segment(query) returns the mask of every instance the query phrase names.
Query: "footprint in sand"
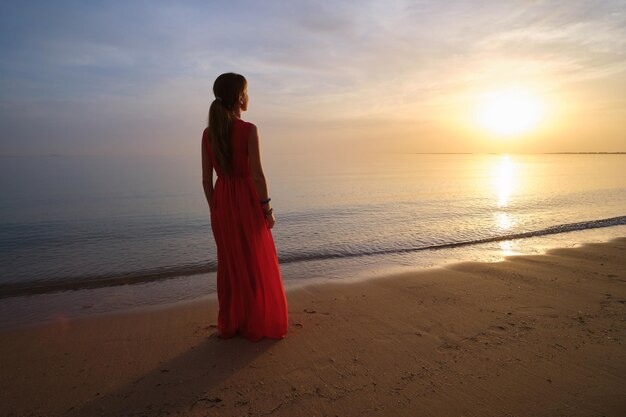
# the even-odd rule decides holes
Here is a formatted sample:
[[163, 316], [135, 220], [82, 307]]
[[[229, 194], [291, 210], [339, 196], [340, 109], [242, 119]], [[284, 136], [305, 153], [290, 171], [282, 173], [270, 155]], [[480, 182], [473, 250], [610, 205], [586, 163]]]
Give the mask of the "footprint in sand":
[[516, 312], [522, 315], [537, 316], [543, 316], [553, 318], [558, 318], [559, 314], [554, 307], [548, 306], [528, 306], [524, 307], [520, 307], [516, 309]]

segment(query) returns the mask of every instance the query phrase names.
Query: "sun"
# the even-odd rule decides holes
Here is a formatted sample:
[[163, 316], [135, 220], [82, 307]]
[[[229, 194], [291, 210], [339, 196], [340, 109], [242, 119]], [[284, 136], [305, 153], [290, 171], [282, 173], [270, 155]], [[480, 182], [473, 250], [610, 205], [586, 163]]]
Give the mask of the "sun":
[[540, 100], [530, 92], [520, 89], [507, 89], [485, 94], [479, 102], [477, 116], [478, 122], [481, 126], [494, 134], [502, 136], [511, 136], [525, 133], [536, 127], [543, 116], [544, 109]]

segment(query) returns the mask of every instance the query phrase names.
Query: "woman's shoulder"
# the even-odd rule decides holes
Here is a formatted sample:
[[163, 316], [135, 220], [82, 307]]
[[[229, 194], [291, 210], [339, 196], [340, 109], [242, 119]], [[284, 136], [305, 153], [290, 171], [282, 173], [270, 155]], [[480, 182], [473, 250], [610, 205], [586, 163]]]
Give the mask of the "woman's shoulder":
[[257, 129], [256, 125], [250, 122], [242, 120], [243, 119], [236, 119], [240, 125], [240, 132], [242, 133], [242, 137], [246, 138], [249, 140], [253, 137], [257, 137]]
[[244, 126], [250, 129], [251, 128], [255, 128], [256, 130], [256, 125], [250, 122], [246, 121], [242, 119], [235, 119], [239, 122]]

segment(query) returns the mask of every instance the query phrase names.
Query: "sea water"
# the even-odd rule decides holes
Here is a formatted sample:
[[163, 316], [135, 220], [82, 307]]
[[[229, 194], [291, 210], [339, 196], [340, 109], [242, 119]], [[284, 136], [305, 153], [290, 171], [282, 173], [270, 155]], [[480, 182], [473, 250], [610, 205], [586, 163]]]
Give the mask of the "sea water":
[[[273, 233], [286, 287], [322, 280], [359, 278], [468, 260], [493, 261], [514, 254], [537, 253], [551, 246], [565, 246], [626, 235], [626, 154], [546, 154], [530, 155], [452, 154], [304, 155], [269, 155], [263, 163], [277, 220]], [[0, 156], [0, 326], [175, 302], [214, 295], [217, 263], [208, 207], [202, 190], [200, 156]]]

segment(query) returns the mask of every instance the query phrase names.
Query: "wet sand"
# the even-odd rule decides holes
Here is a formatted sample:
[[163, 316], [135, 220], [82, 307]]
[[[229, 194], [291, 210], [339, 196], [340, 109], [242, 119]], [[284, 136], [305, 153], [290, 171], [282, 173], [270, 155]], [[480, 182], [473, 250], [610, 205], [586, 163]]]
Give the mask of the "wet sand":
[[225, 341], [216, 337], [216, 304], [205, 301], [145, 311], [63, 320], [40, 326], [0, 331], [0, 416], [444, 416], [626, 416], [626, 237], [606, 243], [554, 250], [545, 255], [513, 257], [498, 263], [464, 263], [430, 270], [376, 278], [360, 282], [318, 284], [288, 292], [290, 327], [286, 339], [251, 342], [239, 337]]

